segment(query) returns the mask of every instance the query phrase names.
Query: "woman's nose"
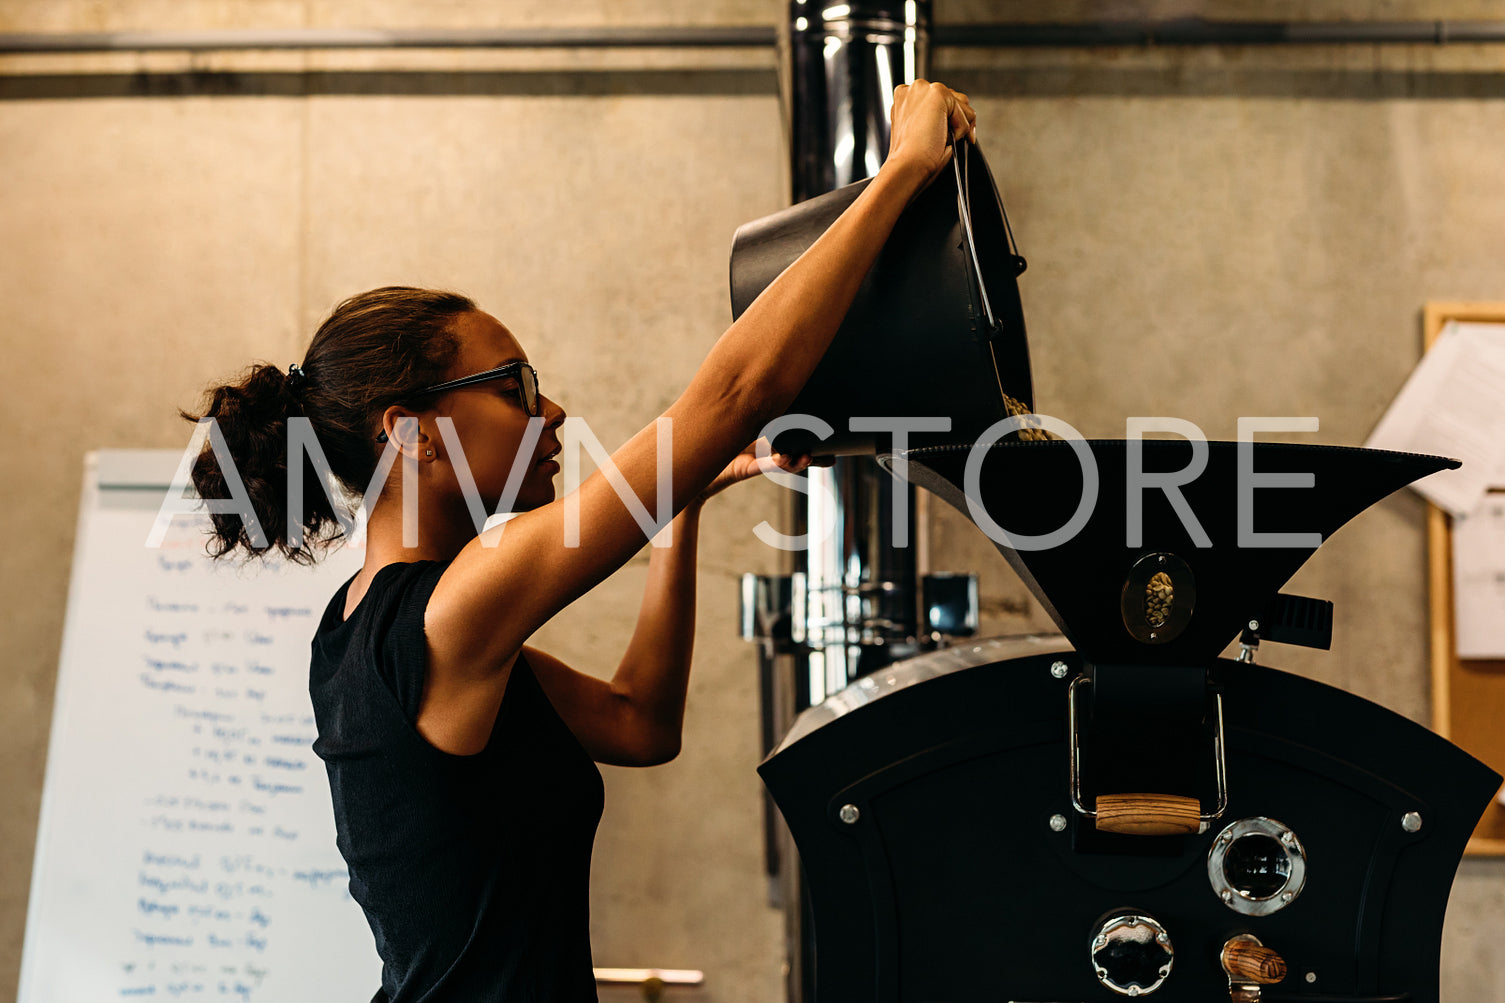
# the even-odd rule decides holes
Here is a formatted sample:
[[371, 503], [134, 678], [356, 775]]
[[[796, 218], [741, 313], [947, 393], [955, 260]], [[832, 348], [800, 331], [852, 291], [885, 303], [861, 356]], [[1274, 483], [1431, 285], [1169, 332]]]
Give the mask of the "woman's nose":
[[556, 427], [562, 424], [567, 415], [564, 409], [555, 401], [545, 395], [540, 394], [541, 412], [546, 422], [546, 427]]

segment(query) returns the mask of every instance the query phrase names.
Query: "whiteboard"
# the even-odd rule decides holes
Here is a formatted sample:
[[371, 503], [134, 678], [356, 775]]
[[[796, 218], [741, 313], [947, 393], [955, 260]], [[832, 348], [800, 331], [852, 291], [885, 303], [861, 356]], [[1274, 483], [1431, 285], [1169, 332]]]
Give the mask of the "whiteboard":
[[214, 563], [204, 553], [205, 516], [176, 516], [160, 549], [144, 545], [181, 455], [177, 451], [113, 450], [89, 454], [86, 467], [36, 847], [19, 987], [19, 1003], [88, 1003], [129, 999], [256, 1001], [286, 1003], [368, 1000], [380, 983], [380, 967], [369, 926], [347, 890], [347, 871], [337, 850], [325, 767], [311, 751], [315, 728], [307, 685], [309, 642], [330, 596], [360, 566], [360, 552], [341, 549], [313, 569], [281, 563], [244, 567], [233, 560]]

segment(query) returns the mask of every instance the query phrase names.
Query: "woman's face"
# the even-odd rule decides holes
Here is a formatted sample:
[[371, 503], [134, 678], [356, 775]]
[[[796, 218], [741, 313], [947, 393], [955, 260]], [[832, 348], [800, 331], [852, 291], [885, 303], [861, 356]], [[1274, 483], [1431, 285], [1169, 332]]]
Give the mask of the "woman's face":
[[[517, 378], [492, 380], [446, 393], [433, 410], [436, 417], [448, 417], [454, 422], [451, 440], [435, 434], [437, 455], [453, 470], [468, 466], [487, 513], [495, 511], [516, 461], [523, 463], [514, 500], [502, 510], [527, 511], [555, 500], [554, 476], [560, 469], [553, 457], [560, 449], [557, 431], [566, 413], [540, 392], [538, 402], [544, 428], [521, 460], [529, 420]], [[460, 348], [445, 380], [455, 379], [486, 371], [514, 361], [528, 361], [522, 347], [508, 329], [488, 313], [477, 311], [458, 316], [452, 326]], [[457, 476], [453, 487], [458, 496], [464, 479]]]

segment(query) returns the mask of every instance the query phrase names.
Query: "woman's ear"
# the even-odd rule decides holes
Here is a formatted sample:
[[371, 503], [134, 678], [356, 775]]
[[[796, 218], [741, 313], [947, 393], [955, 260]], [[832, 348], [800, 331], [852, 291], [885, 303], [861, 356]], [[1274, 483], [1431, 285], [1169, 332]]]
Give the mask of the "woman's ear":
[[428, 436], [423, 432], [418, 414], [397, 404], [387, 408], [382, 415], [382, 431], [377, 441], [390, 441], [401, 453], [421, 461], [434, 459], [434, 452]]

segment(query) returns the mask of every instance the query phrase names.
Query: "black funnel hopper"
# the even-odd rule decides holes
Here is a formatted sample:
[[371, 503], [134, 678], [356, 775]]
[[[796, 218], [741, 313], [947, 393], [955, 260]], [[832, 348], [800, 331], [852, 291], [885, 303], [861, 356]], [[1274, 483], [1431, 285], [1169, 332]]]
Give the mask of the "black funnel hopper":
[[[1197, 474], [1196, 443], [1184, 439], [1077, 440], [987, 442], [976, 448], [973, 483], [968, 491], [969, 446], [935, 446], [906, 451], [909, 480], [940, 495], [986, 531], [1074, 646], [1092, 663], [1199, 664], [1215, 659], [1251, 618], [1257, 618], [1319, 544], [1359, 512], [1415, 479], [1460, 463], [1434, 456], [1305, 444], [1206, 442], [1205, 467]], [[1137, 540], [1129, 523], [1133, 503], [1141, 507]], [[1273, 486], [1282, 479], [1310, 487]], [[1185, 480], [1170, 491], [1156, 485]]]

